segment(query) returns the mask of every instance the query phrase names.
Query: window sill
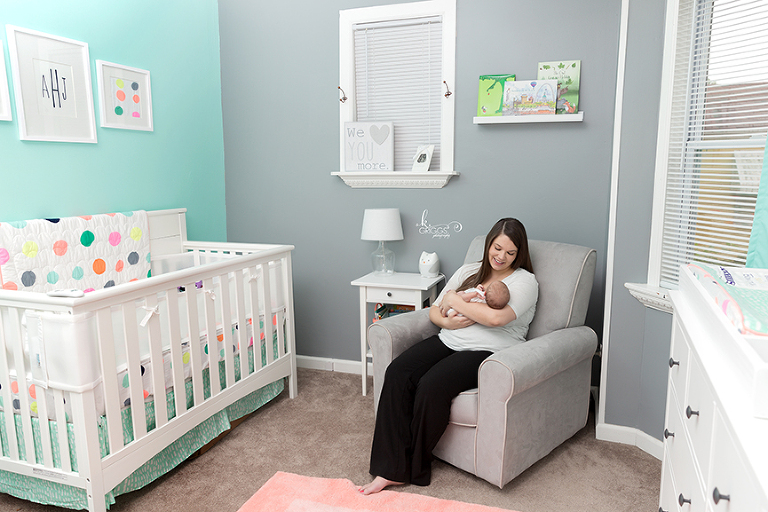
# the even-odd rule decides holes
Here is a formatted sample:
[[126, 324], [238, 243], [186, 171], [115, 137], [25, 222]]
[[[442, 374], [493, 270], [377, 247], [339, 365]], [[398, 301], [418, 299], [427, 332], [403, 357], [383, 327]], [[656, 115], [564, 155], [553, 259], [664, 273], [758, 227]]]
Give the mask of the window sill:
[[673, 309], [669, 294], [669, 290], [643, 283], [625, 283], [624, 286], [629, 290], [630, 294], [647, 307], [669, 313], [673, 313]]
[[443, 188], [453, 176], [459, 176], [458, 172], [439, 172], [435, 171], [419, 172], [388, 172], [332, 172], [331, 175], [338, 176], [351, 188]]

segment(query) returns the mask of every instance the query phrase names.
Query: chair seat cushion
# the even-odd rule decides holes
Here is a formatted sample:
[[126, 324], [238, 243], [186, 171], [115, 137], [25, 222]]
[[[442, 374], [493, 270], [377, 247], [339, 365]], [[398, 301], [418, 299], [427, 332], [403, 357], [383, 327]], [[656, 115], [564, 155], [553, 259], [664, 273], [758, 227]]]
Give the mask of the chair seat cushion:
[[474, 388], [461, 393], [453, 399], [449, 419], [449, 423], [462, 426], [477, 427], [477, 415], [478, 389]]

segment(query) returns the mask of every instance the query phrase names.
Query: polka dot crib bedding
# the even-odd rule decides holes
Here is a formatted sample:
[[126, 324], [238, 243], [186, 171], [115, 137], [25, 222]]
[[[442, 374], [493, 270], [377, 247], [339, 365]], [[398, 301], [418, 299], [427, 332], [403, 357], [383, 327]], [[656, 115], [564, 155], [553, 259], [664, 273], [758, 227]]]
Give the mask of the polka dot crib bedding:
[[[241, 412], [268, 398], [287, 376], [290, 397], [296, 393], [290, 245], [212, 243], [186, 241], [185, 209], [0, 224], [7, 236], [0, 237], [2, 282], [0, 293], [0, 432], [2, 439], [0, 490], [34, 501], [70, 506], [51, 499], [51, 486], [63, 486], [87, 501], [72, 507], [102, 511], [129, 481], [150, 481], [180, 462], [179, 456], [208, 436], [210, 423], [225, 425], [233, 408]], [[54, 297], [45, 292], [70, 286], [87, 292], [81, 297]], [[179, 452], [177, 444], [191, 436], [196, 440]], [[145, 463], [151, 476], [139, 476]], [[18, 486], [19, 478], [30, 480], [27, 485]], [[191, 435], [199, 430], [207, 432], [204, 436]]]
[[0, 285], [2, 289], [47, 292], [59, 289], [78, 289], [87, 292], [150, 276], [150, 250], [147, 215], [145, 211], [137, 211], [77, 217], [42, 219], [0, 223]]

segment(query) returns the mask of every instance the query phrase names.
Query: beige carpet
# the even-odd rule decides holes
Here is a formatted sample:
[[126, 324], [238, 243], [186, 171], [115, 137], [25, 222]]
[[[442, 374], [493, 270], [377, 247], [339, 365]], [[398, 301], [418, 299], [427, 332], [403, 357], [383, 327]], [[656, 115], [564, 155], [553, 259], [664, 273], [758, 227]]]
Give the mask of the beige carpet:
[[[292, 401], [285, 393], [252, 415], [203, 455], [187, 461], [173, 471], [143, 489], [119, 497], [112, 510], [118, 512], [187, 512], [198, 511], [235, 512], [278, 471], [323, 478], [345, 478], [359, 484], [369, 482], [368, 461], [373, 425], [372, 396], [361, 397], [360, 376], [324, 371], [299, 369], [299, 396]], [[403, 486], [396, 490], [524, 512], [629, 512], [658, 510], [661, 461], [634, 447], [595, 440], [594, 420], [592, 414], [586, 428], [501, 489], [440, 461], [434, 462], [432, 483], [429, 487]], [[0, 511], [37, 512], [59, 512], [67, 509], [37, 505], [0, 494]]]

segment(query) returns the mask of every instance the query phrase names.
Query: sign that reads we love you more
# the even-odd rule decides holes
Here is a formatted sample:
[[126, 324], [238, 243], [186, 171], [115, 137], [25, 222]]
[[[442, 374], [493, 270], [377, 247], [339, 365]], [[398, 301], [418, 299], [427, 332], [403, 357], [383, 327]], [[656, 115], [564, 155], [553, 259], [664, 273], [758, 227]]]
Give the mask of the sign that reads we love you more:
[[345, 171], [394, 171], [394, 128], [392, 122], [347, 122], [344, 126]]

